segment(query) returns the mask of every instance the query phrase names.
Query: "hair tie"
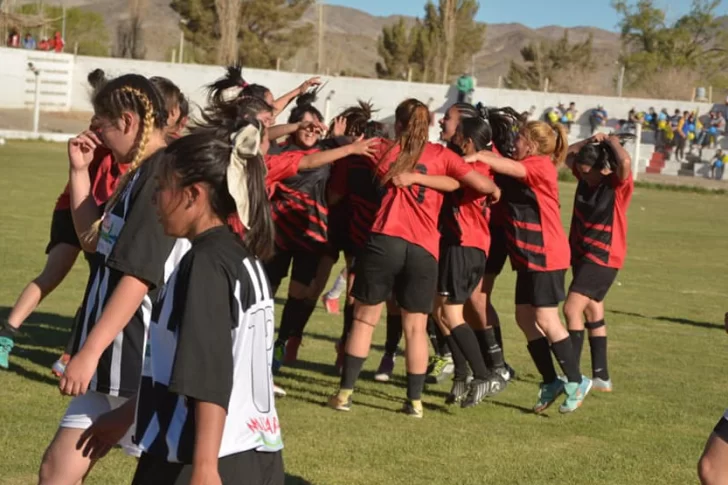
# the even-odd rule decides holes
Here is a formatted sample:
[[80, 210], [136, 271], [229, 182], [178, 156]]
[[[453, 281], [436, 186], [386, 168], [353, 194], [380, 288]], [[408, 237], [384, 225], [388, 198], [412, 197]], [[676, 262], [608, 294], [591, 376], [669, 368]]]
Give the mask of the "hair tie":
[[244, 89], [248, 87], [249, 85], [250, 84], [245, 81], [242, 81], [240, 85], [242, 89]]
[[237, 212], [244, 227], [249, 230], [249, 200], [247, 178], [247, 160], [256, 157], [260, 155], [260, 131], [254, 124], [250, 124], [231, 136], [231, 141], [233, 145], [230, 158], [230, 162], [227, 171], [228, 190], [235, 202]]

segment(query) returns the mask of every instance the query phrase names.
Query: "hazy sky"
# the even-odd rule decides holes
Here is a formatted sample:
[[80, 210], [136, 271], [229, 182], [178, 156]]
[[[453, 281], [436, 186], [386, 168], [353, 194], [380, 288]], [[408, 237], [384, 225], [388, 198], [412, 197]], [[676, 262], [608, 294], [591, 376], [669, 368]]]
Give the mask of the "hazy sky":
[[[611, 0], [480, 0], [481, 7], [477, 19], [489, 23], [521, 23], [530, 27], [540, 27], [548, 25], [558, 25], [567, 27], [588, 25], [610, 30], [617, 30], [618, 18], [611, 6]], [[381, 16], [400, 14], [421, 17], [426, 0], [323, 0], [328, 4], [347, 6], [366, 11], [371, 14]], [[674, 20], [689, 10], [691, 0], [657, 0], [657, 4], [663, 8], [668, 8], [668, 20]], [[728, 2], [723, 2], [718, 13], [722, 15], [728, 14]]]

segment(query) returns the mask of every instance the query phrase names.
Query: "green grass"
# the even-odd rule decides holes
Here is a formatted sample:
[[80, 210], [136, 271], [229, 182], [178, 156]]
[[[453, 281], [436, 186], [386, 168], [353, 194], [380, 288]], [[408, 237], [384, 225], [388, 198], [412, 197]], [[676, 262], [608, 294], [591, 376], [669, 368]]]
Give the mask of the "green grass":
[[[543, 417], [527, 412], [535, 398], [537, 377], [513, 318], [514, 275], [507, 270], [498, 281], [494, 300], [501, 313], [507, 358], [521, 377], [498, 397], [471, 410], [447, 408], [442, 404], [448, 385], [429, 387], [425, 420], [411, 420], [395, 413], [404, 395], [401, 359], [394, 384], [372, 383], [371, 377], [381, 355], [385, 328], [378, 328], [373, 352], [366, 364], [351, 413], [337, 413], [321, 406], [338, 381], [332, 373], [333, 345], [340, 331], [340, 319], [316, 310], [300, 353], [301, 367], [285, 369], [278, 381], [290, 394], [277, 403], [284, 433], [284, 457], [290, 484], [545, 484], [549, 483], [630, 484], [695, 484], [695, 464], [710, 431], [728, 403], [728, 381], [724, 373], [728, 340], [721, 325], [728, 285], [728, 216], [725, 195], [640, 189], [636, 190], [630, 212], [629, 252], [627, 262], [608, 298], [611, 367], [616, 392], [610, 395], [592, 395], [574, 415], [562, 416], [554, 409]], [[0, 373], [0, 451], [0, 484], [34, 484], [38, 463], [69, 400], [60, 396], [48, 370], [64, 344], [72, 315], [81, 300], [86, 277], [85, 263], [79, 262], [67, 281], [47, 299], [25, 327], [9, 371]], [[55, 144], [11, 142], [0, 148], [0, 223], [0, 317], [5, 317], [20, 290], [43, 266], [51, 212], [68, 173], [64, 146]], [[129, 483], [136, 463], [115, 451], [94, 470], [88, 483], [111, 484]], [[567, 183], [561, 185], [564, 219], [568, 224], [575, 185]], [[585, 352], [585, 373], [590, 373]]]

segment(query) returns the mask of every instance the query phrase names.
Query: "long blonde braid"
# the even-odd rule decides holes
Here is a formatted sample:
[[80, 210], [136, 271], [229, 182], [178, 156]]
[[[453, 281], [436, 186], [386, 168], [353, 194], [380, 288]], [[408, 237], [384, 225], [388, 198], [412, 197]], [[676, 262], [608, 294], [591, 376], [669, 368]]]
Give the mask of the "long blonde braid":
[[[154, 125], [154, 120], [155, 114], [153, 106], [148, 96], [142, 90], [128, 86], [124, 86], [111, 94], [114, 96], [131, 95], [140, 103], [144, 111], [144, 118], [141, 120], [142, 128], [138, 143], [134, 150], [134, 157], [131, 162], [129, 169], [119, 180], [115, 189], [107, 203], [105, 211], [109, 212], [119, 200], [124, 190], [144, 161], [144, 156]], [[91, 242], [98, 236], [102, 222], [99, 218], [91, 227], [87, 233], [83, 235], [82, 239], [86, 242]]]

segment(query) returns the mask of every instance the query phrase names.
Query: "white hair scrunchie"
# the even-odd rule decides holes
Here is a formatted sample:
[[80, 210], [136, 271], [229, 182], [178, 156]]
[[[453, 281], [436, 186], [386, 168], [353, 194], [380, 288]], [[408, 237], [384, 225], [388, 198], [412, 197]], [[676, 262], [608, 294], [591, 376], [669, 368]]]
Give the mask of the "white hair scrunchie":
[[233, 147], [227, 172], [227, 180], [229, 192], [236, 204], [237, 212], [244, 227], [249, 230], [249, 199], [247, 179], [247, 160], [260, 155], [260, 147], [261, 143], [260, 136], [260, 130], [251, 123], [244, 128], [231, 136], [231, 140]]

